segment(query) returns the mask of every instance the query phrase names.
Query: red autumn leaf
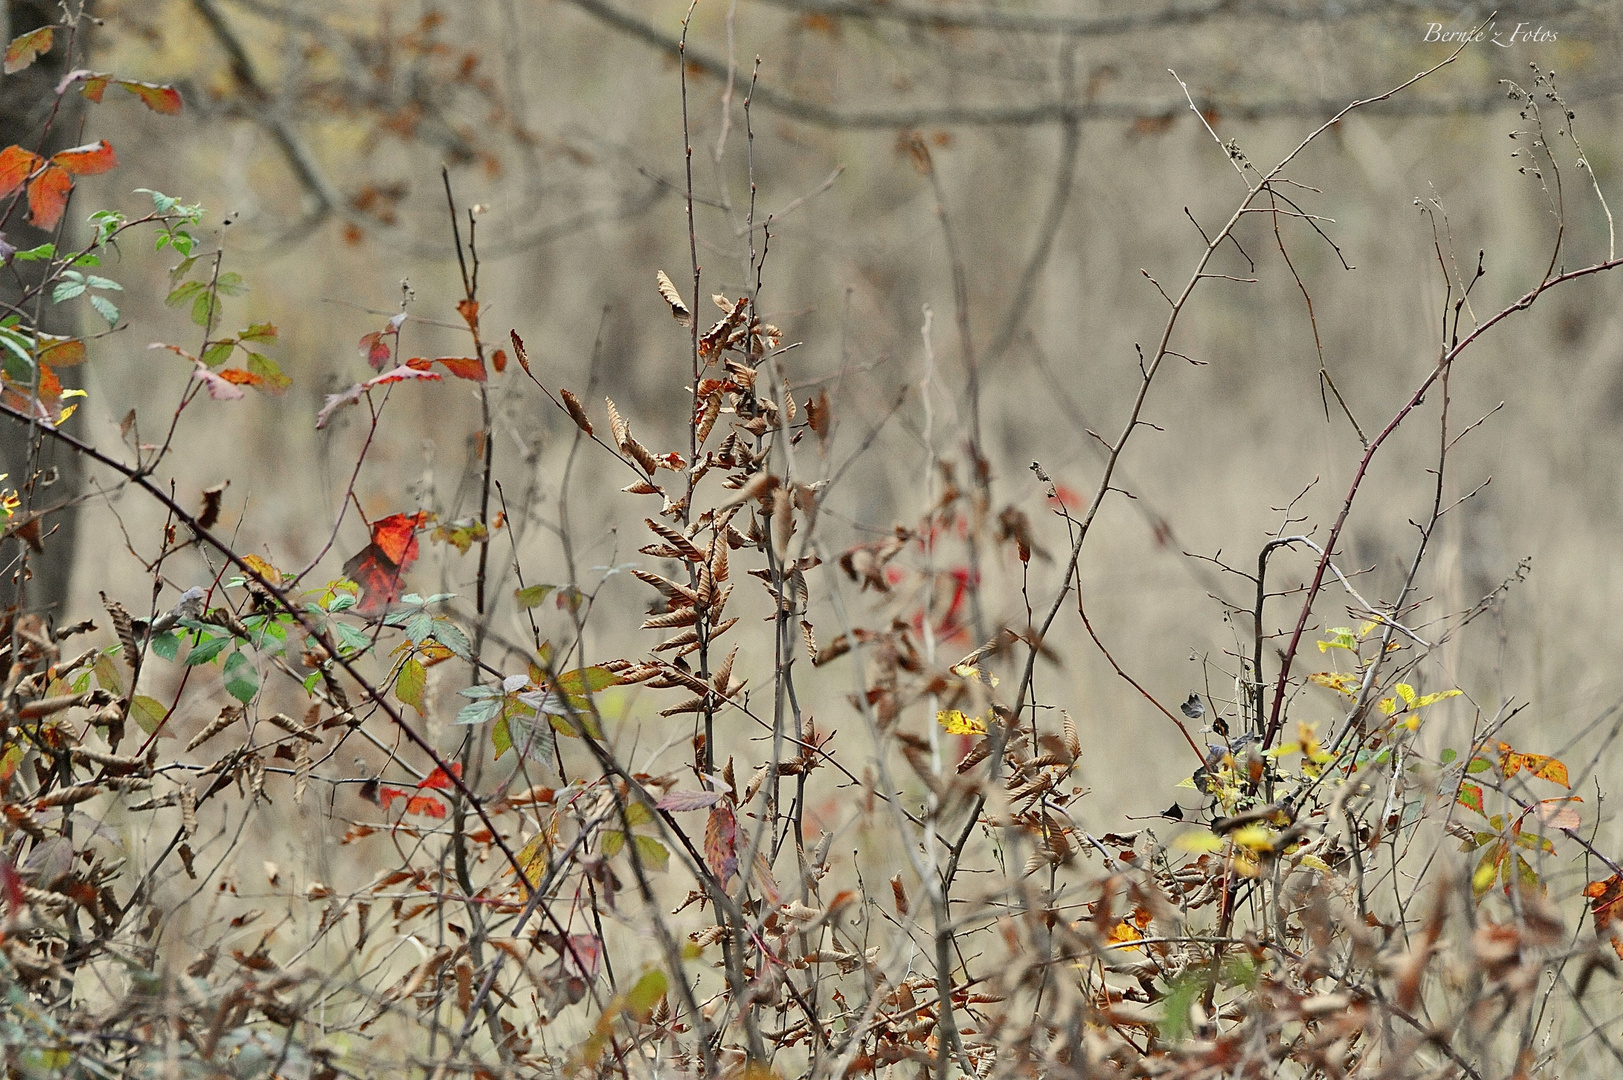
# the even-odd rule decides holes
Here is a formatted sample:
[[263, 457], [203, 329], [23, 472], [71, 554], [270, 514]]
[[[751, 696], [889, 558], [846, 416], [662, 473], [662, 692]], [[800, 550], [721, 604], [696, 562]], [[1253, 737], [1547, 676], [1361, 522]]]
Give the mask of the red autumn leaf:
[[410, 514], [395, 514], [371, 523], [372, 545], [378, 547], [391, 561], [401, 565], [402, 570], [417, 558], [419, 549], [414, 532], [427, 525], [430, 516], [425, 510]]
[[[453, 783], [443, 768], [437, 767], [418, 785], [419, 789], [429, 788], [447, 790], [453, 788]], [[459, 778], [462, 774], [462, 767], [460, 763], [451, 763], [451, 774]]]
[[492, 356], [492, 363], [497, 373], [504, 373], [507, 363], [507, 355], [505, 349], [496, 349]]
[[29, 223], [37, 228], [51, 230], [59, 222], [65, 209], [69, 193], [72, 188], [72, 177], [63, 169], [53, 165], [47, 167], [28, 183], [27, 197], [31, 213]]
[[471, 381], [486, 382], [487, 374], [483, 361], [476, 357], [438, 357], [431, 361], [424, 358], [413, 358], [405, 361], [406, 366], [419, 370], [424, 370], [431, 364], [440, 364], [454, 376]]
[[1597, 935], [1604, 937], [1608, 935], [1611, 924], [1623, 914], [1623, 910], [1618, 907], [1619, 901], [1623, 899], [1623, 875], [1615, 874], [1606, 879], [1589, 883], [1584, 890], [1584, 895], [1589, 898]]
[[384, 340], [386, 331], [374, 331], [362, 336], [358, 348], [361, 356], [375, 369], [379, 369], [390, 360], [391, 355], [390, 347]]
[[736, 819], [730, 801], [722, 800], [712, 807], [707, 819], [704, 840], [704, 854], [707, 865], [723, 888], [737, 870], [736, 835]]
[[52, 156], [51, 163], [60, 167], [76, 176], [95, 175], [109, 171], [117, 165], [117, 158], [109, 142], [102, 140], [97, 143], [85, 145], [61, 151]]
[[458, 302], [456, 306], [459, 313], [464, 319], [471, 331], [477, 334], [478, 328], [478, 321], [479, 305], [477, 301], [470, 299], [465, 299]]
[[19, 36], [11, 41], [5, 49], [3, 68], [4, 74], [13, 74], [30, 66], [39, 55], [49, 51], [52, 47], [54, 35], [52, 26], [44, 26]]
[[428, 514], [422, 511], [412, 514], [396, 514], [372, 523], [372, 543], [345, 563], [344, 575], [362, 588], [361, 598], [353, 610], [364, 616], [380, 615], [402, 595], [401, 576], [418, 557], [419, 547], [414, 532], [428, 522]]
[[397, 788], [385, 786], [379, 789], [378, 797], [382, 807], [386, 812], [396, 798], [411, 798], [411, 792]]
[[166, 115], [178, 115], [182, 112], [183, 104], [179, 92], [171, 86], [128, 80], [118, 80], [118, 85], [137, 97], [152, 111]]
[[406, 814], [422, 814], [439, 819], [444, 819], [447, 815], [446, 807], [437, 797], [427, 795], [409, 797], [406, 806]]
[[244, 392], [223, 374], [214, 372], [199, 363], [193, 370], [193, 378], [204, 383], [211, 397], [217, 400], [241, 399], [245, 396]]
[[9, 195], [24, 183], [45, 162], [40, 156], [13, 144], [0, 151], [0, 198]]

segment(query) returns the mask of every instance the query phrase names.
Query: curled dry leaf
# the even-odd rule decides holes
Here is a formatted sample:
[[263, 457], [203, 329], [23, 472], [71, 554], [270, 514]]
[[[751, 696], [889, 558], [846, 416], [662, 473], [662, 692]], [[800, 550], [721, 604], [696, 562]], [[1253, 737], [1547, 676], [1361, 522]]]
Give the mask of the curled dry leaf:
[[573, 393], [566, 389], [561, 389], [560, 394], [568, 414], [580, 430], [588, 436], [594, 435], [593, 428], [581, 402]]
[[693, 314], [683, 300], [679, 291], [665, 272], [657, 271], [656, 280], [660, 294], [668, 304], [672, 314], [678, 323], [686, 327], [691, 327], [693, 323]]

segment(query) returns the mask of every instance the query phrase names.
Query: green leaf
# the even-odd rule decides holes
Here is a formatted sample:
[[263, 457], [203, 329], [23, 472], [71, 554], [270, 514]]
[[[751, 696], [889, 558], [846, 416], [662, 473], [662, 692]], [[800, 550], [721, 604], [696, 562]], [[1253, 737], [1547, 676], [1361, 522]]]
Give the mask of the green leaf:
[[211, 324], [218, 310], [218, 298], [214, 293], [207, 291], [206, 286], [203, 291], [198, 294], [193, 302], [190, 316], [194, 324], [206, 328]]
[[617, 685], [620, 681], [619, 677], [605, 667], [593, 666], [572, 671], [559, 675], [555, 683], [557, 689], [570, 696], [577, 697], [596, 692], [610, 686]]
[[247, 289], [240, 274], [235, 272], [225, 272], [218, 275], [216, 282], [217, 291], [221, 294], [228, 296], [242, 295]]
[[641, 824], [645, 824], [653, 820], [653, 814], [647, 805], [639, 801], [631, 801], [626, 804], [624, 818], [625, 822], [634, 827]]
[[110, 290], [123, 291], [123, 286], [114, 280], [94, 275], [86, 275], [87, 284], [92, 288], [102, 290]]
[[556, 587], [555, 585], [535, 585], [516, 590], [514, 594], [517, 603], [521, 610], [526, 610], [539, 606]]
[[152, 652], [167, 661], [173, 662], [178, 654], [180, 638], [173, 630], [156, 635], [150, 642], [150, 647]]
[[409, 615], [405, 624], [405, 637], [413, 642], [422, 643], [433, 633], [433, 616], [423, 612], [419, 612], [413, 615]]
[[15, 261], [23, 261], [27, 262], [48, 260], [55, 257], [55, 247], [53, 243], [44, 243], [33, 248], [18, 251], [11, 257]]
[[259, 353], [248, 351], [247, 370], [261, 379], [265, 388], [277, 394], [292, 384], [292, 380], [284, 374], [278, 363]]
[[543, 764], [550, 764], [554, 758], [555, 734], [551, 724], [540, 722], [531, 712], [527, 714], [513, 710], [508, 710], [502, 722], [510, 744], [516, 747], [523, 758]]
[[92, 306], [110, 326], [115, 326], [120, 318], [120, 309], [112, 302], [102, 295], [91, 295], [89, 299]]
[[192, 646], [188, 653], [184, 662], [185, 666], [194, 666], [209, 662], [216, 658], [232, 641], [231, 636], [221, 636], [205, 640]]
[[668, 981], [663, 971], [655, 969], [643, 974], [625, 996], [625, 1007], [639, 1023], [646, 1022], [668, 990]]
[[1493, 763], [1485, 758], [1478, 757], [1470, 761], [1466, 767], [1466, 772], [1472, 774], [1480, 773], [1488, 770], [1493, 767]]
[[1457, 798], [1458, 803], [1463, 806], [1485, 816], [1483, 801], [1483, 790], [1480, 786], [1473, 784], [1463, 784]]
[[438, 619], [435, 623], [432, 637], [462, 659], [469, 659], [471, 655], [471, 645], [464, 633], [455, 625], [444, 619]]
[[258, 673], [247, 656], [239, 650], [231, 654], [225, 661], [223, 672], [225, 688], [230, 695], [245, 704], [250, 703], [258, 693], [260, 682]]
[[239, 332], [239, 339], [243, 341], [262, 342], [268, 342], [276, 340], [279, 331], [273, 324], [265, 323], [254, 324]]
[[123, 694], [123, 683], [121, 675], [110, 654], [104, 652], [98, 658], [93, 668], [98, 685], [117, 696]]
[[71, 280], [59, 281], [54, 287], [52, 294], [53, 303], [61, 303], [67, 300], [72, 299], [84, 293], [87, 287], [82, 280], [77, 281]]
[[1473, 871], [1471, 881], [1473, 892], [1476, 898], [1480, 899], [1491, 888], [1498, 873], [1500, 862], [1504, 856], [1503, 843], [1495, 843], [1485, 850]]
[[366, 650], [371, 644], [371, 638], [365, 633], [360, 630], [345, 623], [335, 621], [333, 625], [337, 633], [340, 648], [348, 654], [354, 654]]
[[426, 671], [422, 663], [413, 656], [402, 665], [395, 687], [395, 696], [403, 703], [411, 706], [421, 715], [425, 714], [422, 702], [426, 681]]
[[235, 341], [228, 339], [212, 342], [206, 347], [201, 356], [203, 363], [209, 367], [217, 367], [229, 359], [236, 345]]
[[508, 720], [503, 718], [496, 722], [492, 729], [492, 744], [495, 758], [499, 760], [503, 754], [512, 748], [512, 744]]
[[206, 287], [204, 283], [195, 281], [189, 281], [180, 285], [169, 293], [165, 300], [166, 306], [178, 307], [194, 300]]
[[501, 712], [501, 698], [489, 698], [470, 702], [460, 710], [454, 722], [460, 725], [470, 725], [484, 723], [496, 718]]
[[626, 834], [618, 829], [603, 832], [600, 846], [601, 854], [606, 857], [612, 857], [620, 852], [624, 845]]
[[1458, 756], [1456, 751], [1450, 748], [1446, 748], [1441, 751], [1440, 758], [1441, 764], [1446, 765], [1451, 764]]
[[137, 695], [132, 698], [129, 714], [148, 736], [156, 734], [168, 711], [162, 703], [148, 696]]

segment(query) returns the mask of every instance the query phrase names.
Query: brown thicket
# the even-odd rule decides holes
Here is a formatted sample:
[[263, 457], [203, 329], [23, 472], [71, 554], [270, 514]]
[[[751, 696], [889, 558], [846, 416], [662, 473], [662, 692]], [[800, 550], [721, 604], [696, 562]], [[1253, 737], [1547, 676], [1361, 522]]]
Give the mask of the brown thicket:
[[[961, 240], [942, 209], [961, 371], [936, 363], [936, 312], [924, 307], [907, 392], [885, 414], [913, 426], [912, 514], [853, 543], [828, 540], [831, 491], [862, 482], [877, 431], [841, 435], [845, 383], [797, 371], [800, 345], [756, 307], [772, 273], [773, 219], [742, 205], [748, 274], [729, 296], [702, 270], [687, 78], [681, 96], [687, 266], [646, 268], [647, 294], [668, 308], [684, 384], [650, 417], [647, 392], [603, 374], [566, 388], [521, 313], [490, 312], [482, 220], [440, 174], [459, 289], [376, 315], [342, 385], [288, 421], [355, 439], [339, 489], [303, 508], [304, 560], [255, 532], [238, 485], [187, 489], [173, 463], [210, 452], [205, 418], [290, 386], [275, 325], [238, 319], [236, 255], [202, 208], [156, 192], [140, 216], [73, 203], [75, 184], [116, 164], [96, 132], [64, 151], [42, 130], [0, 153], [9, 214], [59, 231], [27, 251], [1, 332], [5, 423], [84, 466], [88, 493], [120, 520], [131, 502], [161, 508], [162, 526], [95, 538], [81, 576], [127, 561], [146, 586], [102, 595], [99, 612], [43, 611], [29, 600], [31, 567], [66, 507], [30, 464], [5, 481], [10, 591], [1, 646], [0, 1050], [8, 1076], [777, 1076], [1514, 1077], [1609, 1074], [1623, 1059], [1614, 1039], [1623, 872], [1597, 834], [1603, 792], [1593, 773], [1525, 741], [1515, 716], [1440, 680], [1436, 657], [1516, 585], [1523, 568], [1468, 610], [1446, 611], [1419, 587], [1437, 533], [1481, 488], [1456, 478], [1450, 456], [1486, 419], [1451, 412], [1450, 394], [1484, 339], [1557, 288], [1615, 289], [1611, 213], [1552, 72], [1507, 85], [1517, 167], [1550, 222], [1534, 271], [1495, 309], [1476, 292], [1496, 253], [1461, 251], [1439, 199], [1419, 203], [1446, 303], [1420, 377], [1362, 423], [1321, 358], [1316, 377], [1354, 460], [1336, 513], [1308, 523], [1290, 502], [1270, 535], [1204, 561], [1227, 591], [1234, 646], [1181, 703], [1156, 690], [1095, 624], [1079, 565], [1114, 505], [1134, 498], [1121, 474], [1173, 369], [1198, 366], [1191, 299], [1275, 276], [1297, 288], [1308, 325], [1339, 298], [1313, 294], [1296, 268], [1307, 251], [1341, 253], [1302, 155], [1361, 109], [1400, 100], [1459, 58], [1457, 51], [1424, 73], [1322, 116], [1273, 162], [1216, 133], [1208, 103], [1183, 91], [1236, 195], [1226, 219], [1195, 225], [1188, 264], [1175, 280], [1141, 275], [1166, 303], [1136, 354], [1136, 391], [1097, 441], [1093, 490], [1079, 495], [1033, 461], [1030, 476], [998, 476], [990, 462]], [[42, 326], [44, 303], [80, 302], [128, 338], [114, 267], [159, 262], [195, 340], [154, 345], [148, 361], [174, 403], [162, 416], [125, 412], [118, 444], [85, 438], [59, 374], [103, 345]], [[1348, 517], [1390, 440], [1425, 427], [1431, 495], [1391, 596], [1374, 595], [1345, 554]], [[458, 514], [393, 475], [386, 514], [363, 505], [358, 482], [371, 459], [426, 435], [398, 416], [412, 396], [446, 409], [470, 392], [477, 402]], [[1082, 655], [1101, 658], [1155, 716], [1155, 738], [1090, 740], [1051, 673]], [[570, 446], [552, 498], [505, 483], [495, 464], [517, 441], [498, 419], [516, 408], [547, 411], [549, 436]], [[1128, 821], [1084, 781], [1153, 758], [1184, 775], [1155, 819]], [[605, 567], [581, 561], [569, 505], [613, 499], [637, 506], [642, 522]], [[175, 89], [70, 65], [57, 97], [127, 94], [158, 115], [183, 111]], [[8, 67], [78, 47], [75, 13], [11, 44]], [[899, 148], [945, 207], [932, 140], [893, 117]], [[756, 81], [736, 74], [746, 176], [758, 150]], [[383, 213], [387, 193], [347, 211], [312, 170], [312, 215]], [[859, 13], [820, 0], [792, 5], [808, 17], [913, 18], [912, 4]], [[1445, 747], [1426, 737], [1443, 714], [1467, 719], [1470, 738]], [[413, 355], [436, 319], [459, 336], [447, 355]], [[543, 567], [525, 555], [532, 530], [550, 530], [560, 555]], [[463, 567], [471, 589], [425, 588], [433, 565]], [[980, 359], [1009, 347], [1019, 309]], [[59, 230], [70, 212], [90, 230], [76, 243]], [[1035, 484], [1040, 515], [1006, 494]], [[246, 52], [234, 61], [240, 90], [256, 78]], [[642, 628], [633, 638], [612, 629], [629, 607]], [[1578, 205], [1601, 233], [1573, 238]]]

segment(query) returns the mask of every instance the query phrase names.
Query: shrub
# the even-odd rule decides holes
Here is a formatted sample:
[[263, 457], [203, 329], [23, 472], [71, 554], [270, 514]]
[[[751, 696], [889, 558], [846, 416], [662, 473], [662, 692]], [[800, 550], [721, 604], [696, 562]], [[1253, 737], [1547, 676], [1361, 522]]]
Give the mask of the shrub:
[[[1362, 102], [1322, 124], [1271, 169], [1220, 143], [1246, 193], [1166, 299], [1169, 309], [1090, 499], [1062, 489], [1034, 462], [1053, 520], [997, 506], [974, 412], [958, 461], [940, 455], [930, 313], [925, 312], [919, 517], [868, 542], [830, 551], [818, 530], [827, 491], [846, 474], [829, 459], [837, 397], [795, 388], [793, 343], [756, 313], [754, 290], [705, 305], [689, 196], [691, 274], [649, 273], [687, 344], [686, 446], [641, 441], [641, 419], [552, 384], [518, 332], [492, 332], [479, 300], [478, 216], [450, 199], [465, 355], [408, 357], [409, 303], [360, 340], [356, 382], [306, 419], [319, 429], [355, 421], [366, 438], [312, 562], [295, 569], [220, 525], [228, 491], [181, 492], [159, 472], [185, 448], [191, 414], [287, 387], [269, 323], [225, 330], [242, 279], [200, 227], [205, 210], [156, 192], [144, 217], [96, 212], [83, 248], [54, 242], [11, 257], [44, 263], [43, 283], [1, 324], [7, 419], [84, 457], [108, 482], [163, 506], [165, 530], [125, 542], [154, 584], [148, 598], [104, 596], [105, 620], [60, 624], [15, 605], [5, 616], [0, 772], [4, 779], [4, 1003], [0, 1029], [9, 1074], [258, 1076], [636, 1074], [1126, 1075], [1530, 1076], [1611, 1047], [1590, 1017], [1595, 973], [1615, 971], [1613, 922], [1623, 871], [1584, 835], [1588, 812], [1563, 761], [1515, 742], [1512, 710], [1477, 715], [1470, 743], [1431, 755], [1416, 738], [1433, 713], [1469, 704], [1458, 687], [1426, 688], [1432, 651], [1483, 609], [1420, 622], [1413, 583], [1449, 503], [1445, 465], [1464, 428], [1448, 411], [1456, 361], [1495, 326], [1557, 286], [1618, 267], [1616, 257], [1565, 270], [1563, 153], [1585, 161], [1552, 76], [1536, 72], [1532, 91], [1510, 88], [1525, 120], [1517, 150], [1557, 217], [1548, 265], [1516, 301], [1479, 320], [1466, 302], [1484, 269], [1464, 275], [1440, 226], [1436, 251], [1450, 297], [1431, 368], [1378, 429], [1362, 429], [1353, 483], [1321, 538], [1278, 530], [1250, 568], [1218, 564], [1253, 593], [1227, 691], [1165, 705], [1104, 645], [1084, 605], [1078, 565], [1160, 374], [1177, 361], [1189, 298], [1224, 271], [1241, 222], [1260, 213], [1292, 277], [1289, 245], [1322, 232], [1289, 172], [1300, 151]], [[72, 433], [73, 396], [55, 373], [88, 346], [39, 331], [28, 303], [82, 301], [118, 328], [117, 286], [100, 260], [144, 236], [173, 265], [167, 303], [190, 312], [202, 346], [161, 345], [189, 368], [159, 433], [128, 420], [122, 450], [93, 447]], [[582, 576], [561, 518], [567, 579], [526, 567], [494, 460], [496, 394], [549, 402], [581, 453], [596, 454], [648, 511], [637, 562]], [[1059, 621], [1073, 607], [1090, 642], [1160, 715], [1189, 777], [1154, 827], [1093, 829], [1081, 763], [1120, 767], [1121, 746], [1086, 747], [1068, 712], [1039, 694], [1038, 671], [1074, 646]], [[482, 405], [471, 470], [479, 513], [450, 520], [402, 495], [352, 554], [339, 543], [366, 456], [392, 436], [390, 403], [467, 382]], [[1435, 496], [1396, 600], [1366, 601], [1338, 559], [1344, 526], [1373, 459], [1428, 403], [1438, 425]], [[43, 225], [62, 219], [75, 176], [115, 164], [106, 141], [45, 158], [15, 146], [0, 153], [13, 203]], [[647, 586], [646, 646], [606, 659], [585, 649], [621, 569]], [[476, 560], [473, 597], [408, 590], [426, 543], [446, 560]], [[328, 877], [250, 856], [264, 828], [296, 830]], [[38, 545], [49, 514], [27, 473], [7, 497], [8, 532]], [[81, 71], [59, 94], [122, 86], [162, 113], [180, 108], [172, 90]], [[734, 662], [764, 610], [770, 666], [748, 672]], [[1311, 577], [1280, 589], [1271, 560], [1289, 551], [1312, 553]], [[1313, 629], [1335, 587], [1347, 595], [1349, 626]], [[759, 289], [769, 236], [750, 211], [751, 277]], [[1567, 857], [1589, 870], [1582, 893], [1548, 886]], [[1062, 552], [1051, 590], [1030, 574], [1046, 547]], [[988, 595], [992, 566], [1019, 580], [1018, 597]], [[1295, 611], [1286, 634], [1269, 631], [1267, 602]], [[872, 845], [848, 861], [836, 848], [853, 827]], [[529, 640], [510, 640], [496, 612], [520, 612]], [[21, 64], [52, 41], [33, 35], [7, 52]], [[431, 723], [449, 689], [460, 698], [453, 725]], [[1566, 930], [1587, 899], [1595, 934]], [[927, 145], [907, 147], [933, 179]]]

